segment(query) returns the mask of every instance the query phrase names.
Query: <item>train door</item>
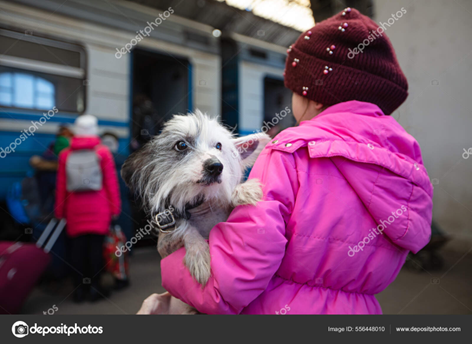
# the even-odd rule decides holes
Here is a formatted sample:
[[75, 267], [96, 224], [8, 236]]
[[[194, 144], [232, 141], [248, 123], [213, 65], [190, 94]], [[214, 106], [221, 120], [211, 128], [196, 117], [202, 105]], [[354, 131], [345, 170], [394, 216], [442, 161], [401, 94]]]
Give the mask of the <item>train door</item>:
[[131, 151], [138, 149], [152, 137], [160, 132], [164, 123], [174, 114], [187, 112], [192, 109], [191, 79], [191, 65], [187, 59], [181, 58], [140, 49], [136, 49], [133, 53], [132, 66], [132, 103], [131, 140]]
[[[155, 135], [159, 134], [166, 120], [170, 119], [173, 114], [186, 113], [192, 109], [191, 76], [191, 66], [188, 60], [141, 49], [135, 49], [132, 54], [131, 101], [132, 105], [130, 127], [130, 152], [138, 150]], [[144, 211], [140, 199], [132, 198], [130, 203], [134, 225], [135, 233], [148, 225], [147, 220], [151, 220]], [[155, 245], [155, 239], [152, 235], [148, 235], [137, 243], [136, 247], [142, 246]]]
[[292, 92], [288, 89], [284, 87], [284, 81], [281, 79], [270, 77], [264, 77], [264, 121], [263, 125], [269, 127], [268, 134], [273, 137], [283, 130], [291, 126], [295, 125], [295, 120], [292, 114], [291, 107], [291, 102]]

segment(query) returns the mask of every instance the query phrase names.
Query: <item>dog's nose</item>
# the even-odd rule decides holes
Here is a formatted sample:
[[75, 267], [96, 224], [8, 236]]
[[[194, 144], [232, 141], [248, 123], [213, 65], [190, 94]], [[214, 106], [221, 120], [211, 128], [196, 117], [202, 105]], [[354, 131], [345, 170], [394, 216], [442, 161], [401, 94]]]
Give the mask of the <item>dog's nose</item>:
[[223, 165], [218, 159], [214, 158], [213, 158], [205, 161], [204, 166], [204, 170], [210, 175], [215, 177], [220, 175], [222, 173], [223, 169]]

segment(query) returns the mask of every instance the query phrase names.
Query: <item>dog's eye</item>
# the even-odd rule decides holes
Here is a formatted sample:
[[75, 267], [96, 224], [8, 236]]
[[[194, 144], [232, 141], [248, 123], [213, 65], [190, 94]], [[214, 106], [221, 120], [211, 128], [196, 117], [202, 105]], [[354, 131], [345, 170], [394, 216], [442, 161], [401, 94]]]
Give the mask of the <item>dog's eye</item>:
[[222, 148], [222, 144], [218, 142], [215, 147], [216, 149], [221, 150]]
[[179, 141], [174, 147], [177, 151], [183, 151], [188, 148], [188, 147], [187, 143], [183, 141]]

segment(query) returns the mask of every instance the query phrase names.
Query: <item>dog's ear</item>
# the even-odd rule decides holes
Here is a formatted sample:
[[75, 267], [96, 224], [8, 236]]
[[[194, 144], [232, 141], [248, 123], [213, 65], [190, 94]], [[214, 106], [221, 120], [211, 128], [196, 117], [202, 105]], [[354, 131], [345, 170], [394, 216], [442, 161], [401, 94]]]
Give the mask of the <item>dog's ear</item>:
[[270, 140], [270, 138], [267, 134], [263, 133], [258, 133], [234, 139], [234, 143], [241, 158], [242, 166], [246, 168], [252, 166], [261, 152]]

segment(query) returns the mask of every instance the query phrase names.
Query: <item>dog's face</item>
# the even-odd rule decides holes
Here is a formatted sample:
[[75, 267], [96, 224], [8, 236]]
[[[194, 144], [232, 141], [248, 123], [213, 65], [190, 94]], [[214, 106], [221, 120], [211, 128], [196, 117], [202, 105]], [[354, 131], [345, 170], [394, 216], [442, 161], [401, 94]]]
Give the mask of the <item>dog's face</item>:
[[221, 202], [229, 204], [233, 190], [241, 181], [242, 175], [245, 168], [251, 166], [270, 139], [267, 135], [261, 133], [247, 136], [242, 138], [234, 139], [231, 133], [214, 118], [210, 118], [197, 110], [196, 114], [176, 115], [166, 123], [162, 132], [140, 150], [132, 154], [126, 161], [122, 168], [121, 175], [128, 186], [142, 197], [152, 214], [161, 211], [166, 207], [170, 205], [182, 210], [188, 204], [193, 204], [202, 199], [207, 200], [218, 198]]

